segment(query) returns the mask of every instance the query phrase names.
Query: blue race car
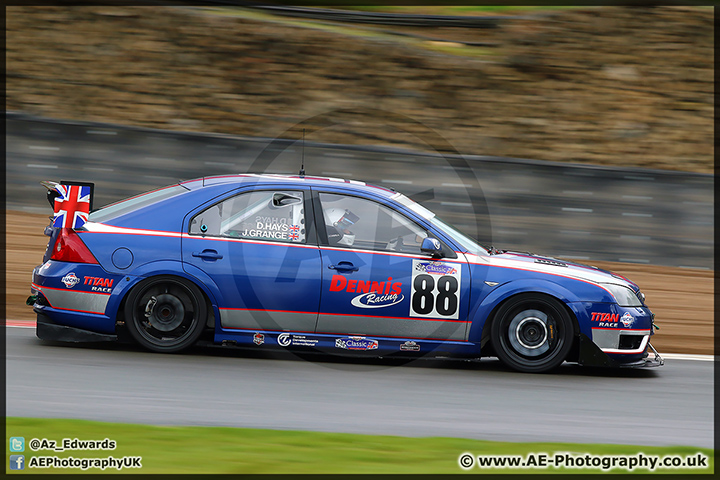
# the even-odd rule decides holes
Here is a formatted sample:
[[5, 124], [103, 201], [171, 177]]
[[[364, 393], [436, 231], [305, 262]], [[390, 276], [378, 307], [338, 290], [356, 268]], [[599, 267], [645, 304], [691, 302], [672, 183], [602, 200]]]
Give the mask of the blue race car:
[[621, 276], [592, 267], [541, 256], [485, 248], [441, 220], [424, 207], [396, 191], [356, 181], [305, 176], [240, 174], [195, 179], [149, 192], [94, 210], [80, 228], [47, 227], [49, 241], [43, 264], [33, 271], [32, 296], [27, 300], [37, 314], [37, 337], [61, 341], [95, 341], [131, 338], [144, 347], [155, 352], [178, 352], [200, 341], [254, 348], [274, 348], [342, 354], [415, 357], [420, 356], [475, 358], [494, 355], [511, 368], [525, 372], [546, 372], [566, 361], [605, 366], [658, 366], [664, 362], [649, 343], [655, 319], [637, 285]]

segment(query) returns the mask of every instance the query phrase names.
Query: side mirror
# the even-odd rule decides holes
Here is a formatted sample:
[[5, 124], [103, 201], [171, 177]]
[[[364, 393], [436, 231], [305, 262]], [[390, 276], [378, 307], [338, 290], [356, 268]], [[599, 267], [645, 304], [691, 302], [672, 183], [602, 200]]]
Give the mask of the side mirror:
[[281, 207], [300, 204], [302, 203], [302, 199], [298, 197], [282, 193], [275, 193], [272, 199], [272, 203], [274, 207]]
[[442, 246], [439, 240], [429, 237], [423, 239], [421, 246], [421, 252], [428, 255], [438, 258], [443, 257]]

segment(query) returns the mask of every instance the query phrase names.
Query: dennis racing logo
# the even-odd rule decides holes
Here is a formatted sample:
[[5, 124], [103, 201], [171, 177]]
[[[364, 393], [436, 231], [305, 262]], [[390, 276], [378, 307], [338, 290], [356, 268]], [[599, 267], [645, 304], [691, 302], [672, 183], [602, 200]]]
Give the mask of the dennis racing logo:
[[329, 290], [332, 292], [342, 292], [361, 293], [351, 300], [351, 304], [356, 307], [363, 308], [382, 308], [400, 303], [404, 300], [404, 296], [401, 292], [402, 282], [393, 282], [392, 277], [387, 278], [387, 281], [382, 282], [357, 280], [353, 279], [349, 280], [343, 275], [333, 275]]
[[378, 348], [378, 340], [371, 340], [364, 337], [359, 337], [351, 336], [353, 337], [339, 338], [335, 340], [335, 347], [350, 350], [374, 350]]
[[79, 278], [76, 276], [74, 272], [71, 272], [63, 277], [61, 280], [64, 285], [68, 288], [72, 288], [80, 282]]

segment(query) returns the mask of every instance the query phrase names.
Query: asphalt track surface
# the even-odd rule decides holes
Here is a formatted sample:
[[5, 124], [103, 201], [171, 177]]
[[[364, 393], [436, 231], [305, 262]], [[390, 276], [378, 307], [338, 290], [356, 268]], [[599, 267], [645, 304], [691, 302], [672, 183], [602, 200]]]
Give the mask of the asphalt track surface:
[[7, 327], [7, 416], [69, 418], [161, 425], [201, 425], [359, 433], [421, 437], [438, 436], [520, 442], [560, 442], [713, 447], [713, 361], [668, 360], [663, 368], [644, 370], [599, 370], [566, 365], [553, 374], [535, 375], [510, 372], [494, 359], [472, 362], [421, 360], [403, 364], [397, 360], [359, 360], [299, 357], [286, 352], [272, 354], [261, 346], [254, 350], [196, 347], [186, 354], [166, 355], [145, 352], [131, 345], [107, 344], [76, 346], [38, 340], [33, 328]]

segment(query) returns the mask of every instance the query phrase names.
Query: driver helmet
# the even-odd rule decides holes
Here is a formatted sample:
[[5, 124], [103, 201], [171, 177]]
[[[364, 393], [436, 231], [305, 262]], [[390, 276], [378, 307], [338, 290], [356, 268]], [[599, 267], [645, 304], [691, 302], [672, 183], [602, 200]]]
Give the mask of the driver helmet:
[[327, 226], [332, 226], [337, 233], [328, 231], [329, 242], [333, 243], [352, 246], [355, 239], [355, 235], [349, 228], [359, 220], [359, 217], [346, 209], [336, 208], [329, 208], [324, 211], [325, 221]]

